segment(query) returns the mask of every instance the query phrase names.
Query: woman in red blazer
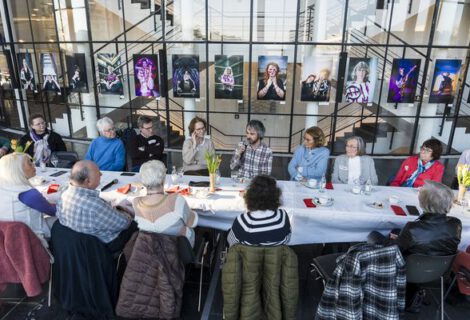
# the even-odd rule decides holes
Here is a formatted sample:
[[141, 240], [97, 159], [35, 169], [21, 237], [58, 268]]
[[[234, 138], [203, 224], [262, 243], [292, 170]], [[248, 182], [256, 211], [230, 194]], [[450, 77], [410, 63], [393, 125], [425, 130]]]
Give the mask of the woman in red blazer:
[[444, 171], [444, 165], [438, 161], [442, 152], [442, 145], [440, 141], [436, 139], [429, 139], [424, 142], [420, 149], [419, 155], [411, 156], [404, 161], [403, 162], [393, 181], [391, 182], [391, 186], [419, 187], [423, 186], [425, 180], [432, 180], [437, 182], [441, 182]]

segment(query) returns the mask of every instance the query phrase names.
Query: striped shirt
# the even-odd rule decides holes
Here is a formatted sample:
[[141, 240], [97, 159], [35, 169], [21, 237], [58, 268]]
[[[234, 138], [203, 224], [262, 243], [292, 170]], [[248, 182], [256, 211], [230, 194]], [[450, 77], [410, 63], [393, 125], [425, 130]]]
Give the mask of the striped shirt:
[[227, 240], [230, 246], [239, 243], [246, 245], [261, 246], [275, 246], [289, 243], [291, 231], [291, 229], [289, 218], [285, 210], [281, 209], [277, 209], [275, 212], [270, 210], [249, 212], [239, 215], [233, 224], [228, 236]]

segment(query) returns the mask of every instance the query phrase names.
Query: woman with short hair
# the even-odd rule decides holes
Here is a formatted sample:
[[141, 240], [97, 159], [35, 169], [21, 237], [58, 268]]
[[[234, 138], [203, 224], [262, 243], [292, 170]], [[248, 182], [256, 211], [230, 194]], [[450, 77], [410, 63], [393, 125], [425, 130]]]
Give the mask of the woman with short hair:
[[97, 120], [97, 128], [101, 136], [92, 141], [85, 156], [85, 160], [90, 160], [95, 162], [98, 166], [100, 170], [109, 171], [123, 171], [125, 164], [125, 148], [123, 143], [120, 139], [116, 137], [116, 130], [113, 121], [107, 117]]
[[198, 217], [196, 213], [190, 209], [185, 199], [177, 193], [169, 194], [164, 194], [164, 186], [167, 169], [161, 161], [156, 160], [152, 160], [142, 164], [140, 171], [141, 183], [147, 188], [147, 195], [133, 199], [133, 206], [135, 213], [135, 219], [140, 230], [177, 236], [183, 236], [187, 237], [193, 247], [194, 246], [195, 236], [193, 228], [197, 225]]
[[203, 118], [195, 117], [191, 121], [188, 127], [191, 137], [186, 139], [183, 145], [182, 152], [183, 164], [183, 168], [185, 175], [209, 176], [207, 165], [205, 158], [205, 153], [207, 152], [211, 153], [215, 151], [212, 141], [207, 137], [205, 135], [207, 128], [207, 123]]
[[369, 179], [372, 185], [377, 185], [378, 180], [373, 159], [365, 154], [365, 142], [360, 136], [352, 136], [346, 140], [346, 154], [337, 157], [335, 161], [332, 177], [332, 183], [355, 184], [365, 185]]
[[286, 244], [290, 241], [291, 229], [289, 218], [285, 210], [279, 208], [281, 205], [281, 189], [277, 187], [276, 180], [270, 176], [266, 175], [257, 175], [251, 182], [244, 196], [247, 211], [237, 217], [230, 230], [227, 240], [230, 246], [239, 243], [246, 245], [259, 246], [273, 246]]
[[22, 222], [29, 226], [35, 234], [42, 235], [49, 239], [50, 235], [50, 230], [56, 218], [46, 218], [43, 214], [50, 216], [55, 216], [56, 212], [56, 207], [48, 202], [41, 193], [30, 185], [29, 179], [36, 175], [36, 170], [31, 158], [28, 154], [22, 153], [14, 153], [3, 156], [0, 160], [0, 221], [17, 221]]
[[328, 148], [324, 147], [325, 141], [325, 136], [320, 127], [311, 127], [306, 129], [303, 137], [304, 141], [303, 145], [299, 146], [296, 150], [293, 157], [289, 163], [288, 170], [291, 180], [302, 180], [313, 179], [320, 180], [327, 170], [328, 160], [330, 152]]
[[429, 139], [422, 144], [419, 155], [411, 156], [404, 160], [399, 170], [390, 184], [392, 186], [414, 187], [415, 188], [423, 186], [425, 180], [432, 180], [437, 182], [441, 182], [444, 171], [444, 165], [438, 161], [442, 152], [442, 145], [440, 141], [436, 139]]

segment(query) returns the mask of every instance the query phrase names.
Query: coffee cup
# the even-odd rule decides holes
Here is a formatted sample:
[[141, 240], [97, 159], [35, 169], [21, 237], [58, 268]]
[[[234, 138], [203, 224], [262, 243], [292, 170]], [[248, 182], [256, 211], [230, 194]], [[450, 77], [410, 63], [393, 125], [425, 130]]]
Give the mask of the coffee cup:
[[361, 187], [359, 186], [353, 186], [351, 190], [352, 192], [352, 193], [356, 194], [360, 194], [361, 192]]
[[324, 205], [328, 203], [330, 199], [327, 197], [319, 197], [318, 200], [320, 204]]
[[389, 200], [390, 204], [395, 204], [399, 203], [399, 197], [394, 195], [393, 195], [389, 197]]
[[317, 185], [317, 180], [315, 179], [309, 179], [307, 183], [308, 183], [308, 186], [313, 188], [314, 187]]

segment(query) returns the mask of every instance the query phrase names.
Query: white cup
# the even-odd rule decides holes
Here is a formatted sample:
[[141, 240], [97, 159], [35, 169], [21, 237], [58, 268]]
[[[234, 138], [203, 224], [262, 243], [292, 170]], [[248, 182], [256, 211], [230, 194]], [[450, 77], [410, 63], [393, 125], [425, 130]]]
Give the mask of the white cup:
[[361, 190], [361, 187], [359, 186], [353, 186], [351, 190], [352, 190], [352, 193], [356, 194], [360, 194]]
[[320, 204], [324, 205], [328, 203], [329, 202], [329, 198], [327, 197], [319, 197], [318, 200]]
[[317, 180], [315, 179], [309, 179], [308, 182], [308, 186], [313, 188], [314, 187], [317, 185]]
[[389, 200], [390, 204], [398, 204], [399, 202], [399, 197], [394, 195], [393, 195], [389, 197]]

